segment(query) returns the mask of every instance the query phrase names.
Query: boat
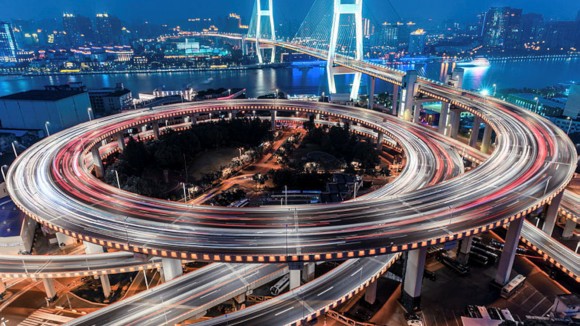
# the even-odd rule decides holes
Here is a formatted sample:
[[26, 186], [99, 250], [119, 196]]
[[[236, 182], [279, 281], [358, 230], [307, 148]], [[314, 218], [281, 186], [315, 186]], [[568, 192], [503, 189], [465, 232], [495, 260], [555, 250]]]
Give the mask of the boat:
[[485, 67], [490, 66], [490, 64], [489, 60], [484, 57], [476, 57], [476, 58], [465, 60], [457, 61], [456, 64], [459, 67]]

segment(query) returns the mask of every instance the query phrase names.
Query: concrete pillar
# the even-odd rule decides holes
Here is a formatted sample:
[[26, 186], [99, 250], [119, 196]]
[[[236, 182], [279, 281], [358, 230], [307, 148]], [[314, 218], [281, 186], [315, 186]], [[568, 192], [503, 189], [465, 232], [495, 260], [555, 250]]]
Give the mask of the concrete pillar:
[[303, 264], [302, 275], [302, 279], [304, 282], [308, 282], [312, 281], [315, 277], [315, 266], [316, 264], [312, 262], [308, 262]]
[[276, 120], [277, 112], [275, 111], [271, 111], [271, 130], [274, 131], [276, 130]]
[[472, 243], [472, 236], [468, 236], [470, 237], [466, 237], [461, 240], [461, 244], [458, 249], [457, 256], [457, 261], [462, 264], [467, 265], [469, 260], [469, 253], [471, 249]]
[[0, 281], [0, 295], [1, 297], [4, 293], [5, 295], [6, 290], [6, 286], [3, 280], [1, 278]]
[[184, 116], [183, 119], [184, 119], [184, 123], [190, 123], [191, 119], [190, 116]]
[[404, 96], [404, 100], [403, 98], [404, 103], [403, 107], [404, 109], [403, 115], [403, 119], [408, 120], [406, 121], [411, 121], [412, 114], [412, 110], [414, 105], [414, 100], [416, 89], [417, 72], [414, 70], [409, 70], [403, 78]]
[[377, 150], [381, 150], [382, 148], [383, 141], [384, 137], [384, 134], [381, 132], [378, 133], [377, 142]]
[[43, 283], [45, 290], [47, 299], [53, 299], [55, 298], [57, 294], [53, 279], [45, 278], [43, 278]]
[[477, 144], [479, 133], [480, 126], [481, 122], [481, 118], [477, 117], [479, 116], [474, 116], [474, 120], [473, 124], [470, 138], [469, 143], [470, 146], [474, 148], [477, 148]]
[[141, 132], [146, 132], [147, 130], [147, 125], [143, 125], [142, 127], [141, 125]]
[[542, 232], [543, 231], [550, 236], [551, 236], [557, 219], [559, 206], [561, 201], [563, 197], [564, 192], [560, 192], [557, 196], [553, 198], [551, 202], [547, 207], [544, 215], [545, 217], [544, 224], [542, 228]]
[[442, 102], [441, 105], [441, 111], [439, 120], [438, 131], [441, 134], [445, 135], [445, 131], [447, 127], [449, 114], [449, 108], [450, 104], [447, 102]]
[[290, 291], [300, 286], [301, 284], [301, 275], [302, 263], [289, 263], [289, 289]]
[[377, 286], [378, 280], [377, 280], [373, 282], [366, 288], [365, 295], [365, 300], [368, 304], [372, 305], [375, 303], [376, 299]]
[[102, 178], [104, 174], [104, 168], [102, 160], [99, 152], [99, 148], [95, 145], [91, 150], [93, 160], [95, 175], [96, 173], [97, 178]]
[[368, 104], [368, 108], [372, 110], [374, 106], [374, 99], [376, 82], [376, 78], [374, 77], [370, 77], [369, 94]]
[[566, 223], [563, 232], [562, 237], [565, 238], [569, 238], [573, 236], [576, 228], [577, 224], [576, 222], [570, 219], [566, 219]]
[[401, 88], [397, 85], [395, 84], [393, 85], [392, 104], [392, 115], [397, 116], [398, 116], [399, 108], [399, 88]]
[[108, 275], [101, 275], [100, 278], [101, 283], [103, 291], [104, 296], [105, 298], [109, 298], [111, 294], [111, 287], [109, 277]]
[[486, 153], [488, 153], [491, 145], [491, 138], [493, 130], [489, 124], [486, 124], [485, 127], [482, 140], [481, 148], [481, 152]]
[[415, 311], [420, 309], [420, 301], [422, 282], [425, 266], [427, 247], [423, 247], [408, 252], [405, 270], [403, 290], [402, 293], [401, 302], [404, 308], [409, 312]]
[[419, 123], [420, 117], [420, 113], [422, 109], [423, 105], [422, 103], [418, 103], [414, 106], [413, 119], [413, 123]]
[[154, 139], [157, 140], [159, 139], [160, 133], [159, 129], [159, 125], [158, 121], [154, 121], [152, 122], [153, 126], [153, 129]]
[[460, 109], [451, 109], [450, 123], [450, 127], [448, 132], [448, 136], [452, 138], [456, 139], [458, 135], [460, 123], [460, 119], [461, 111]]
[[525, 219], [525, 216], [515, 220], [510, 223], [507, 232], [505, 242], [498, 266], [495, 278], [494, 280], [496, 284], [503, 286], [509, 282], [510, 276], [518, 246], [519, 243], [521, 230]]
[[117, 140], [118, 142], [118, 147], [121, 152], [123, 152], [125, 149], [125, 138], [123, 133], [119, 133], [118, 136]]
[[234, 297], [234, 300], [239, 304], [243, 304], [246, 300], [246, 294], [244, 293], [239, 295], [238, 295]]
[[180, 259], [175, 259], [163, 258], [162, 261], [163, 273], [165, 281], [166, 282], [167, 282], [173, 279], [182, 275], [183, 273], [182, 263]]
[[75, 239], [62, 233], [58, 232], [56, 232], [56, 236], [59, 247], [62, 244], [64, 244], [64, 246], [71, 245], [75, 243]]

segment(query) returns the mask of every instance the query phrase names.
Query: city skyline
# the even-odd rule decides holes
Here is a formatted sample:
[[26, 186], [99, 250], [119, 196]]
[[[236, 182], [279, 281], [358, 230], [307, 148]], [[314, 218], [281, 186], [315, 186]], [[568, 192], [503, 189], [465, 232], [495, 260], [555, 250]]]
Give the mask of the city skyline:
[[[185, 2], [178, 0], [169, 0], [161, 8], [155, 3], [145, 3], [134, 0], [120, 2], [114, 1], [103, 1], [97, 4], [86, 0], [74, 2], [63, 0], [45, 2], [34, 0], [28, 0], [17, 3], [1, 0], [0, 5], [4, 10], [0, 15], [0, 20], [15, 20], [19, 19], [30, 20], [52, 19], [69, 12], [91, 17], [98, 13], [106, 12], [117, 16], [123, 20], [133, 24], [145, 20], [157, 23], [178, 23], [189, 18], [198, 17], [208, 17], [213, 18], [222, 17], [231, 12], [236, 12], [249, 17], [253, 3], [249, 0], [232, 2], [225, 0], [218, 0], [200, 10], [199, 6], [200, 1]], [[580, 7], [579, 2], [572, 0], [555, 0], [548, 3], [532, 2], [521, 0], [484, 0], [473, 3], [457, 0], [446, 1], [447, 5], [434, 5], [428, 0], [417, 0], [405, 2], [393, 1], [387, 2], [376, 0], [369, 0], [365, 7], [379, 7], [379, 11], [373, 11], [374, 18], [381, 20], [439, 20], [456, 19], [460, 21], [469, 21], [475, 19], [476, 15], [486, 10], [490, 7], [509, 7], [522, 8], [525, 13], [541, 13], [549, 20], [574, 20]], [[314, 0], [298, 0], [293, 2], [283, 1], [275, 3], [275, 9], [283, 19], [294, 20], [303, 20]], [[417, 6], [429, 10], [416, 11]], [[139, 4], [139, 11], [133, 10]]]

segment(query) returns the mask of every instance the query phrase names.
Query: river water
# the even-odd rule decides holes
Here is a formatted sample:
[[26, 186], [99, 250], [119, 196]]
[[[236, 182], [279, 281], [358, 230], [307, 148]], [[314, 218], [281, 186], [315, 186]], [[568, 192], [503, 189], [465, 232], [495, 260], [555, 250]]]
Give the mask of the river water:
[[[128, 74], [61, 75], [53, 76], [0, 76], [0, 96], [32, 89], [38, 89], [46, 85], [81, 81], [90, 88], [114, 87], [119, 81], [132, 91], [134, 96], [141, 92], [146, 93], [156, 88], [164, 87], [169, 90], [174, 90], [189, 86], [197, 90], [212, 88], [246, 88], [249, 97], [253, 97], [273, 92], [276, 88], [291, 94], [319, 94], [327, 91], [327, 78], [323, 67], [294, 66], [286, 68], [253, 70], [187, 72]], [[492, 61], [491, 67], [477, 68], [465, 68], [464, 88], [471, 89], [491, 88], [493, 84], [497, 84], [498, 89], [507, 88], [539, 88], [573, 81], [580, 82], [580, 58], [525, 59], [501, 61]], [[402, 70], [416, 69], [422, 75], [439, 81], [452, 68], [447, 63], [433, 62], [424, 64], [392, 66]], [[340, 92], [347, 92], [351, 78], [347, 76], [338, 76], [336, 82]], [[391, 86], [379, 81], [377, 91], [390, 90]], [[363, 78], [361, 92], [366, 92], [367, 78]]]

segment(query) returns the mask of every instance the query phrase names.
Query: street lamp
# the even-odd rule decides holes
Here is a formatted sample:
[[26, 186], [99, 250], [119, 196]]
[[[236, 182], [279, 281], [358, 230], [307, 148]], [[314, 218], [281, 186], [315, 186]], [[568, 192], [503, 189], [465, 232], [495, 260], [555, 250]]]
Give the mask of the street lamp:
[[188, 201], [187, 200], [186, 187], [184, 182], [181, 182], [183, 189], [184, 199], [184, 203]]
[[15, 144], [19, 143], [16, 140], [11, 143], [15, 156], [16, 157], [18, 157], [18, 154], [16, 149]]
[[45, 128], [47, 133], [47, 137], [50, 136], [49, 128], [48, 128], [50, 124], [49, 120], [48, 122], [47, 120], [45, 123]]
[[93, 118], [92, 111], [92, 109], [90, 106], [88, 109], [87, 107], [87, 112], [89, 120], [90, 122]]
[[538, 113], [539, 103], [539, 99], [538, 97], [534, 97], [534, 99], [536, 103], [535, 102], [535, 107], [534, 112], [537, 113]]
[[231, 96], [231, 89], [228, 89], [228, 96]]
[[279, 89], [276, 89], [276, 94], [275, 98], [278, 99], [279, 95]]
[[240, 147], [238, 148], [239, 152], [239, 157], [241, 158], [242, 155], [242, 151], [243, 147]]
[[0, 167], [0, 170], [2, 174], [4, 181], [5, 183], [6, 181], [6, 175], [5, 168], [7, 172], [8, 166], [6, 165], [4, 165]]
[[497, 88], [497, 84], [494, 83], [492, 86], [493, 86], [493, 94], [494, 98], [496, 96]]
[[117, 170], [111, 170], [115, 173], [117, 185], [119, 189], [121, 189], [119, 177], [118, 172]]
[[572, 125], [572, 123], [573, 121], [571, 117], [567, 117], [567, 120], [570, 120], [569, 125], [567, 129], [566, 135], [567, 134], [568, 136]]

